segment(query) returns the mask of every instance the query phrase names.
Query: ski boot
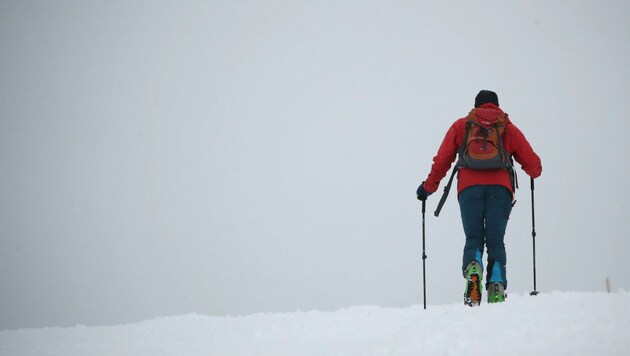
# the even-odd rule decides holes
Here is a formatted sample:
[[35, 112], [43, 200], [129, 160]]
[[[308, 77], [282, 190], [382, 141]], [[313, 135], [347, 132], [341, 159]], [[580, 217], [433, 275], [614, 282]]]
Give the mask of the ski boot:
[[504, 286], [502, 283], [494, 282], [493, 282], [488, 284], [487, 288], [488, 294], [488, 303], [497, 303], [504, 302], [507, 296], [504, 291]]
[[465, 305], [472, 306], [479, 306], [481, 301], [482, 295], [481, 283], [482, 277], [482, 270], [481, 266], [477, 260], [470, 262], [466, 268], [465, 272], [466, 284], [466, 288], [464, 296], [464, 301]]

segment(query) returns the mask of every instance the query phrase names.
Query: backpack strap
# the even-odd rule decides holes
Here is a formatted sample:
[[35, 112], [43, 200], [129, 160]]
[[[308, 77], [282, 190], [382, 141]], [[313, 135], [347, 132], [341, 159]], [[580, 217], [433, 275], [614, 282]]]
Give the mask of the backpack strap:
[[467, 143], [471, 127], [474, 123], [471, 119], [468, 119], [466, 126], [465, 134], [461, 145], [460, 146], [458, 150], [458, 157], [460, 160], [462, 156], [463, 157]]
[[437, 218], [438, 217], [445, 202], [449, 194], [453, 180], [460, 167], [462, 166], [462, 159], [465, 149], [466, 144], [468, 139], [470, 130], [473, 123], [473, 121], [469, 119], [466, 124], [466, 129], [463, 141], [458, 150], [458, 160], [453, 169], [451, 175], [447, 184], [444, 188], [444, 190], [434, 214]]
[[[449, 194], [455, 174], [459, 171], [460, 168], [465, 167], [465, 164], [462, 160], [467, 143], [472, 124], [482, 127], [469, 118], [466, 124], [466, 129], [463, 141], [458, 150], [458, 160], [453, 169], [451, 175], [447, 184], [444, 188], [444, 190], [434, 214], [437, 218], [438, 217]], [[508, 160], [506, 168], [510, 176], [510, 180], [514, 193], [518, 188], [518, 182], [515, 170], [513, 164], [512, 157], [503, 157]], [[498, 138], [499, 150], [502, 155], [507, 153], [504, 148], [502, 142], [501, 133], [497, 124], [492, 127], [494, 129]], [[516, 202], [514, 199], [513, 206]]]
[[435, 216], [438, 217], [443, 206], [449, 194], [453, 179], [455, 175], [458, 172], [459, 168], [457, 164], [453, 169], [447, 185], [444, 188], [444, 190], [442, 196], [434, 213]]

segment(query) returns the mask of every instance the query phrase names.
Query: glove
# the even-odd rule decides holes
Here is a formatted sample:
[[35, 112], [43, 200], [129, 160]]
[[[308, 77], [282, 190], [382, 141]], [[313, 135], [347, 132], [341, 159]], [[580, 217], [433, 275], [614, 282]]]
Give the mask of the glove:
[[422, 182], [422, 184], [418, 187], [417, 192], [417, 199], [421, 201], [425, 201], [432, 193], [427, 192], [424, 187], [424, 183], [426, 182]]

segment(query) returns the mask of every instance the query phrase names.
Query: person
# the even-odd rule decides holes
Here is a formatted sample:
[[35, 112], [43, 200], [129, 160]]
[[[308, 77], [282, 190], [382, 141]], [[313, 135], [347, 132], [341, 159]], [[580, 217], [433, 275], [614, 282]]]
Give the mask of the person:
[[[504, 301], [507, 286], [506, 269], [506, 254], [504, 238], [508, 220], [513, 206], [514, 184], [512, 173], [509, 169], [484, 169], [458, 168], [457, 190], [462, 222], [466, 240], [463, 251], [462, 270], [466, 283], [464, 303], [471, 306], [479, 305], [482, 297], [481, 283], [484, 269], [482, 259], [485, 246], [487, 250], [486, 285], [489, 303]], [[422, 201], [435, 192], [454, 161], [464, 140], [468, 117], [474, 115], [481, 120], [491, 124], [497, 121], [501, 116], [505, 118], [505, 127], [501, 135], [501, 141], [506, 152], [518, 162], [526, 173], [533, 178], [540, 177], [542, 170], [541, 161], [521, 131], [510, 120], [500, 107], [497, 93], [487, 90], [481, 90], [475, 98], [474, 106], [469, 115], [454, 122], [447, 132], [433, 161], [429, 175], [417, 189], [417, 198]]]

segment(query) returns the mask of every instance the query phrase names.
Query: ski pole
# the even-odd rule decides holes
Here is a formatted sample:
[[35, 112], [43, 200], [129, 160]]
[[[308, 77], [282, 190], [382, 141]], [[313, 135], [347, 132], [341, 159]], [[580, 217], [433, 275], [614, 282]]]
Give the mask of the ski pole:
[[427, 256], [426, 257], [425, 248], [425, 218], [426, 204], [426, 200], [423, 200], [422, 203], [422, 249], [423, 271], [423, 296], [424, 308], [426, 311], [426, 274], [425, 269], [426, 265], [425, 264]]
[[529, 294], [535, 297], [538, 293], [536, 286], [536, 248], [535, 241], [536, 235], [535, 226], [534, 193], [534, 178], [530, 178], [531, 188], [532, 213], [532, 232], [533, 254], [533, 276], [534, 290]]

